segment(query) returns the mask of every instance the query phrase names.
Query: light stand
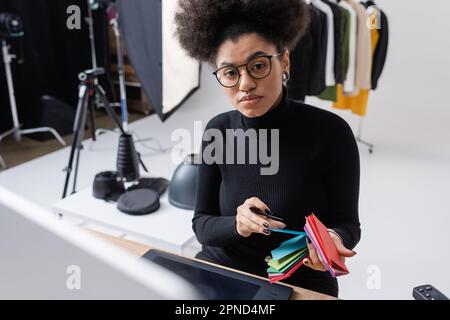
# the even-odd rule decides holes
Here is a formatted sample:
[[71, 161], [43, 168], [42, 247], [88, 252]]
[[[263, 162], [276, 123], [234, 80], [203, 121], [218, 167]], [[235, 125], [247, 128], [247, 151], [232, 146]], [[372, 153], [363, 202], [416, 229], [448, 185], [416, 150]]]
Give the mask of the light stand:
[[111, 3], [107, 10], [109, 20], [113, 30], [115, 36], [117, 53], [118, 67], [119, 84], [120, 92], [120, 101], [122, 120], [122, 124], [124, 131], [128, 131], [127, 126], [128, 128], [127, 104], [126, 97], [125, 79], [124, 64], [123, 51], [121, 43], [121, 36], [118, 21], [118, 13], [116, 9], [116, 5], [113, 3]]
[[[119, 82], [120, 96], [120, 103], [122, 119], [122, 126], [125, 132], [128, 132], [127, 98], [126, 93], [125, 78], [124, 55], [123, 48], [121, 40], [121, 34], [119, 26], [119, 14], [117, 10], [117, 4], [115, 0], [104, 0], [100, 1], [108, 5], [106, 10], [108, 18], [109, 23], [112, 27], [113, 32], [115, 37], [116, 47], [117, 61]], [[143, 139], [136, 140], [136, 143], [140, 143], [146, 148], [157, 152], [158, 153], [163, 153], [167, 151], [167, 148], [164, 148], [157, 139], [151, 138], [145, 138]], [[150, 146], [144, 143], [147, 141], [153, 141], [157, 146]], [[103, 129], [98, 131], [104, 131]]]
[[[17, 57], [9, 52], [10, 47], [7, 43], [5, 39], [1, 39], [2, 45], [3, 61], [4, 61], [9, 97], [11, 111], [13, 123], [13, 128], [7, 131], [0, 135], [0, 143], [6, 136], [13, 135], [16, 141], [20, 142], [22, 135], [32, 134], [39, 132], [49, 132], [59, 141], [61, 145], [65, 146], [66, 144], [56, 130], [50, 127], [42, 127], [27, 129], [20, 129], [21, 125], [19, 121], [16, 102], [14, 92], [14, 88], [12, 75], [11, 68], [11, 63], [13, 58]], [[3, 167], [4, 163], [3, 160], [0, 160], [0, 163]]]
[[[88, 17], [85, 18], [85, 20], [88, 25], [89, 37], [90, 41], [91, 53], [92, 68], [94, 71], [98, 67], [97, 63], [96, 52], [94, 32], [93, 19], [91, 4], [92, 0], [87, 0], [87, 7]], [[89, 102], [90, 113], [91, 131], [91, 137], [93, 141], [96, 141], [96, 134], [95, 109], [95, 105], [100, 106], [100, 101], [99, 97], [95, 94], [95, 99]], [[94, 80], [96, 85], [98, 85], [98, 80], [97, 78]]]
[[[102, 5], [108, 5], [107, 9], [108, 21], [112, 25], [115, 37], [116, 37], [117, 53], [118, 58], [120, 91], [121, 101], [120, 103], [110, 103], [110, 106], [121, 106], [122, 122], [122, 126], [126, 133], [128, 124], [127, 115], [126, 95], [125, 88], [123, 55], [120, 43], [120, 34], [118, 26], [116, 7], [113, 0], [88, 0], [87, 2], [88, 15], [85, 19], [89, 27], [89, 34], [91, 49], [92, 68], [97, 69], [98, 67], [96, 55], [95, 38], [93, 24], [93, 15], [92, 10], [97, 10]], [[96, 136], [104, 131], [104, 129], [96, 129], [95, 118], [95, 109], [94, 104], [98, 107], [103, 106], [102, 99], [95, 95], [95, 100], [90, 102], [91, 128], [92, 141], [96, 141]], [[98, 79], [96, 79], [96, 84], [98, 84]]]

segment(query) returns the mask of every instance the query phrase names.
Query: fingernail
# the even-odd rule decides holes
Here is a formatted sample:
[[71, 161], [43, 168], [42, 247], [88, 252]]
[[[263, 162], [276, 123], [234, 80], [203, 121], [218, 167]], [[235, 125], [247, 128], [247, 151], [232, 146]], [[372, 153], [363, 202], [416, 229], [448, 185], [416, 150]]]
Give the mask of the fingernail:
[[357, 253], [357, 252], [353, 250], [351, 250], [355, 256]]
[[269, 235], [271, 231], [269, 231], [271, 230], [266, 228], [262, 231], [266, 234]]
[[303, 262], [304, 264], [308, 264], [309, 262], [309, 260], [308, 259], [304, 259]]
[[269, 228], [269, 224], [265, 222], [263, 224], [264, 228], [268, 229]]

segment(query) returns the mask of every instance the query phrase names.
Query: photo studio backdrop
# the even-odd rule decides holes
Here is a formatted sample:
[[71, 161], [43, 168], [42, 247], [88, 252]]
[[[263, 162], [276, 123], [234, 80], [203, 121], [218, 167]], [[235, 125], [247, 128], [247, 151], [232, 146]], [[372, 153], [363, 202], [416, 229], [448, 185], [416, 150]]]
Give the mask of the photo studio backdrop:
[[[0, 12], [8, 12], [18, 16], [23, 20], [24, 32], [20, 46], [12, 42], [12, 53], [23, 54], [24, 60], [23, 64], [12, 63], [12, 70], [19, 117], [24, 128], [49, 125], [57, 129], [62, 134], [70, 133], [76, 106], [79, 80], [78, 73], [92, 67], [92, 61], [88, 27], [86, 21], [88, 0], [82, 0], [1, 0], [0, 5]], [[118, 0], [119, 22], [128, 55], [150, 104], [163, 122], [200, 86], [200, 63], [189, 58], [184, 54], [174, 37], [172, 20], [176, 9], [176, 1], [143, 0], [125, 1]], [[117, 102], [119, 98], [113, 87], [110, 70], [110, 58], [107, 14], [101, 7], [112, 1], [99, 1], [100, 9], [93, 10], [94, 32], [98, 66], [106, 68], [107, 74], [99, 80], [106, 92], [110, 102]], [[2, 65], [0, 69], [0, 132], [8, 130], [12, 124], [4, 69]], [[80, 6], [81, 16], [81, 29], [69, 30], [66, 25], [68, 17], [67, 8], [72, 5]], [[48, 102], [43, 96], [56, 97], [56, 101]]]
[[[11, 51], [16, 54], [23, 54], [24, 62], [20, 65], [13, 59], [12, 70], [15, 93], [20, 121], [24, 127], [34, 127], [43, 125], [44, 109], [41, 99], [44, 95], [56, 97], [74, 108], [64, 109], [65, 113], [74, 113], [77, 96], [77, 88], [78, 82], [77, 75], [79, 71], [90, 67], [90, 61], [89, 41], [87, 29], [83, 26], [81, 30], [71, 31], [66, 28], [66, 8], [74, 2], [78, 2], [83, 12], [86, 8], [83, 1], [74, 1], [64, 0], [59, 1], [37, 0], [33, 1], [21, 0], [1, 0], [0, 5], [0, 12], [7, 12], [17, 15], [22, 19], [24, 28], [24, 36], [11, 43]], [[0, 132], [9, 129], [12, 124], [3, 62], [0, 71]]]
[[187, 57], [174, 36], [174, 25], [173, 20], [177, 7], [178, 1], [142, 0], [126, 1], [118, 0], [119, 19], [130, 59], [140, 80], [142, 86], [152, 106], [163, 121], [169, 117], [200, 85], [200, 62]]

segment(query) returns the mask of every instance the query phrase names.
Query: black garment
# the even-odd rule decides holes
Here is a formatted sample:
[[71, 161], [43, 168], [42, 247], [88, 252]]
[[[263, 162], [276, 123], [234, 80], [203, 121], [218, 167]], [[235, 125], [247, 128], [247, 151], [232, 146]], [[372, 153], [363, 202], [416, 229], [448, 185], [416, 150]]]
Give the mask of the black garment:
[[309, 4], [310, 15], [311, 19], [307, 31], [297, 45], [291, 52], [291, 61], [290, 80], [288, 84], [289, 99], [304, 102], [306, 95], [318, 95], [326, 88], [325, 77], [325, 71], [327, 47], [328, 31], [327, 27], [328, 23], [326, 14]]
[[328, 22], [327, 15], [318, 9], [310, 5], [313, 11], [315, 11], [318, 17], [318, 23], [311, 29], [313, 40], [313, 44], [310, 64], [311, 62], [311, 70], [308, 82], [307, 95], [314, 96], [318, 95], [325, 90], [326, 86], [325, 76], [326, 72], [325, 71], [327, 51], [328, 31]]
[[[388, 20], [386, 14], [380, 9], [380, 19], [379, 40], [373, 56], [373, 61], [371, 78], [372, 88], [374, 90], [377, 88], [379, 79], [383, 70], [385, 63], [387, 54], [389, 37], [389, 29]], [[362, 3], [366, 8], [370, 6], [377, 6], [375, 2], [371, 1], [367, 1], [364, 3]]]
[[338, 5], [328, 0], [321, 0], [331, 8], [333, 13], [334, 27], [334, 46], [335, 50], [334, 65], [334, 69], [335, 79], [336, 83], [342, 84], [344, 80], [343, 61], [344, 31], [344, 19]]
[[[279, 171], [274, 175], [260, 175], [260, 169], [267, 166], [260, 163], [259, 158], [257, 164], [226, 164], [219, 164], [218, 156], [214, 164], [200, 164], [196, 206], [193, 222], [193, 229], [199, 241], [204, 247], [198, 257], [203, 259], [263, 276], [267, 276], [264, 258], [283, 241], [288, 240], [289, 236], [273, 232], [270, 236], [254, 234], [247, 238], [240, 236], [236, 230], [236, 219], [237, 207], [251, 197], [257, 197], [267, 204], [274, 214], [283, 217], [289, 229], [302, 230], [305, 223], [305, 216], [313, 212], [328, 228], [333, 228], [342, 236], [345, 246], [351, 249], [357, 244], [360, 238], [360, 227], [358, 215], [359, 175], [359, 156], [357, 146], [351, 128], [342, 118], [328, 111], [287, 99], [285, 90], [284, 97], [279, 105], [262, 116], [249, 119], [237, 111], [224, 112], [210, 120], [205, 130], [218, 128], [225, 138], [225, 129], [256, 129], [256, 140], [260, 137], [259, 129], [268, 129], [267, 137], [271, 135], [272, 129], [279, 129]], [[337, 281], [327, 273], [313, 271], [306, 267], [302, 267], [285, 282], [333, 295], [337, 295]], [[202, 141], [202, 156], [206, 147], [211, 148], [211, 141]], [[223, 147], [216, 151], [216, 156], [220, 155], [222, 150], [225, 159], [228, 150]], [[246, 139], [246, 159], [248, 159], [248, 149], [250, 139]], [[234, 163], [238, 163], [234, 152]], [[273, 148], [269, 141], [269, 151]]]
[[311, 70], [311, 63], [310, 61], [312, 53], [313, 41], [311, 27], [312, 29], [317, 22], [317, 13], [310, 9], [310, 17], [311, 21], [304, 35], [294, 49], [291, 50], [290, 55], [290, 78], [287, 84], [290, 99], [300, 101], [304, 101], [306, 96], [307, 84]]

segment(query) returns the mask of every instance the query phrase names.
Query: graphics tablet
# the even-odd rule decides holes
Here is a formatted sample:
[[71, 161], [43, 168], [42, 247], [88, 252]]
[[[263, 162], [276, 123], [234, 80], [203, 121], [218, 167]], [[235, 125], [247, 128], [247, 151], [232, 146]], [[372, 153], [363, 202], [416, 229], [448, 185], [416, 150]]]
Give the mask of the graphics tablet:
[[157, 264], [164, 267], [180, 276], [188, 281], [196, 287], [200, 293], [204, 295], [204, 299], [220, 299], [243, 300], [288, 300], [294, 290], [290, 287], [278, 284], [271, 284], [267, 281], [232, 271], [217, 267], [204, 263], [157, 250], [152, 249], [145, 254], [143, 258], [148, 259]]

